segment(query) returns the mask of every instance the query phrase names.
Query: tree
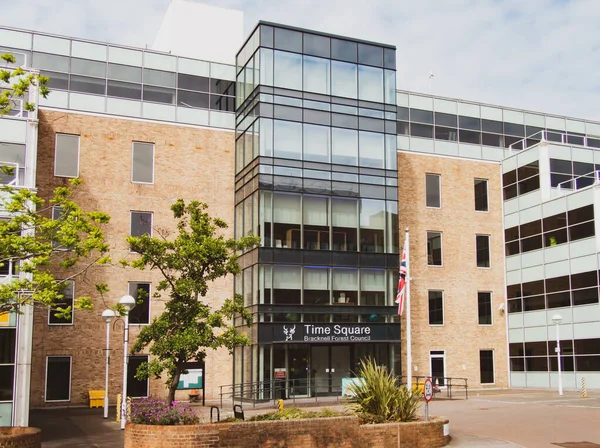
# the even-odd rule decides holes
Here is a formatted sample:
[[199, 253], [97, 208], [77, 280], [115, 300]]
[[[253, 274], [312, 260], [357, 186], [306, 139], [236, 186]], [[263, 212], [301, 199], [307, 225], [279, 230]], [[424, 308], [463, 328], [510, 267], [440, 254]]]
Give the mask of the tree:
[[[105, 241], [101, 226], [109, 222], [110, 216], [101, 212], [84, 212], [71, 198], [73, 188], [81, 183], [81, 179], [71, 179], [71, 186], [57, 187], [51, 200], [47, 203], [32, 190], [0, 184], [0, 209], [8, 212], [9, 216], [0, 220], [0, 269], [13, 274], [26, 273], [17, 277], [7, 277], [6, 281], [0, 283], [0, 312], [19, 312], [24, 305], [35, 305], [54, 308], [57, 318], [69, 318], [73, 306], [60, 306], [66, 282], [84, 274], [91, 266], [110, 263], [109, 246]], [[91, 297], [74, 297], [74, 307], [85, 309], [92, 309]], [[95, 284], [97, 291], [101, 294], [107, 291], [106, 284]]]
[[187, 204], [180, 198], [170, 207], [177, 222], [177, 231], [173, 238], [168, 230], [155, 229], [156, 237], [145, 235], [127, 238], [131, 250], [140, 254], [138, 259], [122, 263], [139, 269], [149, 269], [158, 271], [162, 278], [153, 297], [160, 299], [163, 293], [169, 296], [164, 312], [141, 330], [131, 351], [134, 355], [150, 345], [149, 352], [152, 356], [150, 361], [141, 365], [136, 373], [137, 379], [146, 379], [151, 376], [158, 378], [166, 371], [166, 382], [169, 391], [168, 400], [173, 401], [179, 380], [187, 362], [200, 362], [204, 360], [207, 349], [227, 348], [231, 353], [235, 347], [249, 344], [247, 336], [239, 332], [231, 322], [236, 313], [249, 325], [250, 317], [240, 296], [224, 300], [223, 305], [215, 310], [201, 300], [207, 293], [211, 282], [227, 275], [240, 273], [236, 253], [255, 246], [259, 243], [259, 238], [251, 235], [240, 239], [226, 238], [220, 233], [228, 226], [222, 219], [212, 217], [206, 212], [208, 205], [194, 200]]
[[[22, 66], [15, 69], [0, 69], [0, 82], [11, 87], [0, 90], [0, 117], [9, 114], [17, 106], [19, 101], [24, 99], [26, 94], [33, 85], [39, 87], [39, 93], [42, 97], [46, 98], [50, 91], [47, 86], [50, 78], [34, 73], [28, 73]], [[5, 61], [7, 65], [16, 63], [16, 58], [11, 54], [7, 53], [0, 55], [0, 59]], [[35, 104], [32, 102], [25, 101], [23, 107], [26, 111], [31, 111], [35, 110]]]

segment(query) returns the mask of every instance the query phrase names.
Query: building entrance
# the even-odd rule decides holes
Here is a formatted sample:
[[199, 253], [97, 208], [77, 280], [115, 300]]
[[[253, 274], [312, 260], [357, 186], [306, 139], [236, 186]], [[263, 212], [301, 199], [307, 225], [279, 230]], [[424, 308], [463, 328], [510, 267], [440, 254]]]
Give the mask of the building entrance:
[[351, 347], [347, 345], [323, 346], [316, 345], [311, 347], [311, 370], [311, 396], [332, 395], [341, 395], [341, 390], [342, 378], [351, 377]]

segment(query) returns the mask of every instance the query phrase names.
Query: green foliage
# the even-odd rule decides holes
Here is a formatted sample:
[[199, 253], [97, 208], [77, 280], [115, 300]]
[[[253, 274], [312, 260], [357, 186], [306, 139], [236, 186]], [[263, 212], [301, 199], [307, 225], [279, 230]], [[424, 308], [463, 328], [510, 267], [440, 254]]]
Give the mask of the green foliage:
[[139, 257], [131, 261], [121, 260], [122, 265], [140, 269], [157, 270], [162, 277], [154, 297], [158, 299], [168, 296], [164, 312], [141, 330], [131, 351], [136, 354], [149, 346], [150, 362], [141, 364], [135, 376], [141, 380], [152, 376], [159, 378], [166, 372], [166, 383], [169, 389], [168, 401], [173, 401], [180, 375], [185, 372], [184, 363], [203, 360], [207, 349], [227, 348], [231, 353], [236, 346], [249, 344], [249, 339], [231, 324], [234, 316], [238, 316], [248, 324], [252, 320], [240, 296], [225, 300], [220, 308], [214, 310], [200, 299], [207, 294], [210, 283], [219, 278], [240, 272], [236, 252], [256, 246], [259, 242], [259, 237], [249, 236], [237, 240], [221, 235], [227, 226], [223, 220], [211, 217], [207, 212], [207, 204], [193, 201], [186, 205], [180, 198], [170, 207], [177, 222], [177, 231], [173, 236], [166, 230], [154, 229], [155, 236], [128, 237], [127, 241], [131, 251], [138, 253]]
[[156, 425], [187, 425], [198, 424], [200, 420], [198, 413], [189, 406], [189, 404], [174, 402], [170, 403], [151, 397], [147, 397], [132, 401], [131, 406], [131, 414], [130, 421], [137, 424]]
[[270, 413], [257, 415], [249, 419], [249, 421], [263, 421], [286, 420], [333, 417], [346, 415], [345, 413], [332, 410], [327, 408], [320, 411], [308, 411], [300, 409], [296, 407], [290, 407], [283, 410]]
[[[39, 94], [46, 99], [50, 91], [47, 85], [50, 78], [34, 73], [28, 73], [21, 67], [14, 69], [0, 69], [0, 81], [11, 86], [9, 88], [0, 92], [0, 116], [8, 114], [17, 106], [18, 101], [24, 99], [30, 88], [38, 86]], [[16, 60], [14, 56], [10, 53], [0, 54], [0, 59], [5, 61], [8, 64], [15, 64]], [[23, 109], [31, 112], [35, 110], [35, 103], [24, 101]]]
[[[61, 302], [66, 282], [84, 274], [90, 266], [110, 263], [109, 246], [104, 240], [104, 235], [101, 226], [109, 222], [110, 216], [100, 212], [84, 212], [71, 198], [74, 186], [79, 184], [81, 180], [77, 179], [72, 182], [72, 187], [59, 187], [55, 189], [53, 197], [48, 203], [31, 190], [0, 185], [0, 210], [5, 210], [11, 213], [10, 219], [0, 220], [0, 267], [10, 263], [16, 267], [17, 276], [0, 284], [0, 312], [19, 312], [23, 305], [38, 305], [54, 308], [56, 317], [68, 319], [72, 310], [70, 306], [64, 308], [56, 305]], [[74, 297], [74, 307], [81, 309], [92, 309], [92, 301], [90, 297]], [[61, 219], [52, 220], [52, 206], [62, 207]], [[100, 294], [108, 291], [106, 284], [99, 284], [95, 287]]]
[[375, 423], [392, 422], [396, 421], [405, 422], [415, 420], [420, 404], [420, 395], [411, 391], [404, 385], [398, 386], [395, 376], [387, 371], [384, 367], [377, 365], [374, 359], [368, 358], [361, 360], [357, 377], [362, 379], [362, 381], [350, 384], [349, 391], [354, 396], [356, 401], [351, 407], [354, 412], [359, 415], [364, 422]]

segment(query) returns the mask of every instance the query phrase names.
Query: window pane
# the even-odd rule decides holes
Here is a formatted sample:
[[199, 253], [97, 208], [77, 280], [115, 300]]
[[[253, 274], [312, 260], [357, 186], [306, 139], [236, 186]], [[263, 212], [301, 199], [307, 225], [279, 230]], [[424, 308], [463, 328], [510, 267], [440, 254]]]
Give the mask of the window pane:
[[358, 211], [356, 199], [346, 199], [331, 197], [332, 217], [332, 250], [341, 251], [357, 251], [357, 244]]
[[335, 61], [331, 61], [331, 91], [332, 95], [336, 96], [353, 98], [357, 98], [357, 82], [358, 70], [357, 66], [353, 64]]
[[493, 350], [480, 350], [480, 379], [482, 384], [489, 384], [494, 383], [494, 365]]
[[489, 235], [476, 235], [477, 267], [490, 267], [490, 239]]
[[359, 90], [359, 99], [369, 101], [380, 102], [384, 102], [383, 69], [359, 65], [358, 68]]
[[[15, 351], [16, 333], [16, 329], [9, 329], [3, 328], [0, 332], [0, 348], [3, 350], [0, 350], [0, 364], [15, 364]], [[11, 384], [11, 390], [12, 388], [12, 382]]]
[[274, 51], [274, 86], [298, 90], [302, 90], [302, 56], [297, 54], [290, 53], [279, 51]]
[[199, 93], [188, 91], [182, 90], [178, 90], [177, 93], [178, 105], [180, 106], [196, 108], [202, 108], [209, 109], [209, 94], [205, 93]]
[[79, 135], [56, 134], [55, 160], [54, 175], [61, 177], [78, 177], [79, 151]]
[[301, 160], [302, 156], [302, 124], [284, 121], [276, 120], [274, 122], [274, 156], [277, 157], [292, 159]]
[[415, 123], [411, 123], [410, 128], [410, 132], [411, 136], [421, 137], [428, 138], [433, 138], [433, 126]]
[[435, 112], [435, 122], [436, 126], [438, 126], [457, 127], [457, 116], [452, 114], [443, 113], [437, 112]]
[[424, 123], [433, 124], [433, 112], [431, 111], [422, 110], [418, 109], [410, 109], [410, 120]]
[[154, 155], [154, 144], [152, 143], [133, 142], [132, 173], [132, 182], [153, 183]]
[[301, 53], [302, 51], [302, 33], [297, 31], [279, 28], [274, 28], [274, 39], [275, 48]]
[[145, 68], [143, 71], [143, 83], [167, 87], [175, 87], [175, 73], [157, 70], [149, 69]]
[[338, 128], [332, 128], [332, 163], [357, 166], [358, 162], [358, 132], [354, 130], [349, 130]]
[[429, 325], [444, 325], [443, 316], [443, 291], [428, 291], [429, 311]]
[[467, 129], [479, 131], [481, 128], [481, 123], [479, 118], [470, 117], [464, 116], [459, 116], [459, 127], [462, 129]]
[[44, 69], [63, 72], [69, 72], [69, 57], [64, 56], [52, 55], [44, 53], [40, 53], [34, 52], [33, 54], [32, 67], [40, 69]]
[[593, 220], [594, 216], [593, 205], [589, 205], [584, 207], [568, 211], [568, 222], [569, 226], [575, 224]]
[[435, 129], [435, 138], [439, 140], [457, 141], [457, 138], [458, 134], [456, 129], [454, 128], [448, 128], [436, 126]]
[[357, 62], [357, 43], [343, 40], [339, 39], [331, 38], [331, 56], [333, 59], [337, 59], [349, 62]]
[[178, 88], [182, 89], [198, 91], [203, 92], [209, 92], [209, 77], [196, 76], [187, 74], [178, 73]]
[[108, 83], [107, 92], [108, 96], [138, 100], [141, 100], [142, 94], [142, 88], [140, 84], [135, 84], [123, 82], [109, 80]]
[[475, 199], [475, 211], [488, 211], [488, 194], [487, 190], [488, 184], [487, 180], [479, 179], [475, 179], [474, 189]]
[[146, 101], [156, 102], [168, 104], [175, 104], [175, 89], [168, 88], [155, 86], [144, 85], [143, 90], [143, 100]]
[[463, 143], [477, 144], [481, 144], [481, 134], [478, 132], [464, 130], [460, 129], [462, 130], [459, 130], [459, 141]]
[[482, 129], [483, 131], [501, 134], [503, 133], [503, 123], [499, 121], [489, 120], [483, 119], [481, 120], [482, 124]]
[[369, 132], [359, 131], [359, 144], [360, 166], [378, 168], [384, 168], [384, 156], [385, 152], [384, 141], [384, 134]]
[[330, 127], [304, 124], [303, 129], [304, 141], [303, 145], [304, 153], [304, 160], [329, 163], [330, 157]]
[[144, 235], [152, 235], [152, 212], [131, 212], [131, 236], [138, 237]]
[[150, 321], [150, 283], [129, 282], [129, 289], [128, 294], [135, 298], [135, 306], [129, 313], [129, 324], [148, 324]]
[[426, 174], [426, 206], [428, 207], [441, 208], [441, 176], [437, 174]]
[[53, 72], [47, 71], [41, 71], [41, 75], [49, 77], [49, 81], [47, 85], [51, 90], [68, 90], [69, 80], [69, 75], [64, 73]]
[[482, 145], [498, 147], [503, 147], [504, 145], [504, 140], [502, 135], [492, 134], [483, 133], [482, 136]]
[[491, 292], [478, 292], [478, 309], [479, 325], [492, 325], [492, 313]]
[[305, 91], [326, 94], [330, 94], [330, 60], [308, 56], [304, 56], [303, 61], [303, 67], [304, 89]]
[[427, 245], [428, 265], [438, 266], [442, 266], [442, 237], [440, 232], [427, 232]]
[[385, 223], [385, 201], [365, 199], [360, 199], [360, 238], [361, 244], [360, 248], [361, 252], [377, 252], [381, 253], [385, 251], [384, 239]]
[[139, 67], [135, 67], [123, 65], [108, 63], [108, 78], [117, 80], [137, 83], [141, 83], [141, 77], [142, 69]]
[[70, 90], [77, 92], [89, 93], [93, 94], [104, 95], [106, 94], [106, 83], [105, 79], [92, 78], [74, 75], [71, 75], [70, 80]]
[[88, 76], [99, 77], [104, 78], [106, 75], [106, 63], [102, 62], [80, 59], [75, 58], [71, 58], [71, 73], [76, 74]]
[[148, 395], [148, 380], [139, 380], [135, 378], [138, 367], [144, 362], [148, 362], [148, 356], [129, 356], [128, 357], [127, 388], [126, 386], [127, 396], [134, 398], [144, 397]]
[[308, 33], [304, 33], [303, 38], [303, 45], [304, 53], [325, 58], [330, 58], [330, 38], [328, 37], [316, 35]]
[[[69, 324], [73, 323], [73, 310], [74, 288], [74, 284], [71, 280], [64, 283], [64, 287], [61, 293], [63, 297], [57, 301], [55, 305], [49, 311], [49, 324]], [[55, 315], [57, 311], [58, 307], [63, 308], [71, 307], [71, 313], [68, 319], [57, 317]]]
[[71, 357], [47, 357], [47, 367], [46, 382], [45, 401], [66, 401], [70, 400], [71, 361]]

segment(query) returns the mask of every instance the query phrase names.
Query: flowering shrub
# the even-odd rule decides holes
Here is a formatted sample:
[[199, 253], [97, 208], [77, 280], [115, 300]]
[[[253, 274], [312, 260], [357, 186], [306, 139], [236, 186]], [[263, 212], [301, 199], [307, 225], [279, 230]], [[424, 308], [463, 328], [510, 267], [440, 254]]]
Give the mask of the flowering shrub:
[[131, 414], [130, 421], [137, 424], [158, 425], [185, 425], [198, 424], [200, 420], [196, 412], [187, 404], [174, 402], [170, 404], [162, 400], [149, 397], [131, 402]]

